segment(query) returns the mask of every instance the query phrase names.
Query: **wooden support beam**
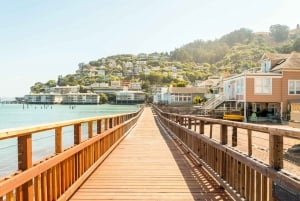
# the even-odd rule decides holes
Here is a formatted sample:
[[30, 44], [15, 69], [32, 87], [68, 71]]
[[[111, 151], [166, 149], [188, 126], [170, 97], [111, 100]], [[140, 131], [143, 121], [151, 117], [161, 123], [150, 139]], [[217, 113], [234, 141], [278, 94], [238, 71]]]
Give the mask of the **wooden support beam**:
[[80, 123], [78, 124], [74, 124], [74, 144], [80, 144], [81, 142], [81, 125]]
[[220, 142], [222, 145], [226, 145], [228, 142], [228, 138], [227, 125], [221, 125], [220, 128]]
[[279, 170], [283, 168], [283, 136], [279, 136], [272, 132], [270, 132], [269, 141], [269, 162], [270, 166], [276, 170]]
[[88, 138], [92, 138], [93, 136], [93, 121], [89, 121], [88, 124]]
[[232, 147], [236, 147], [237, 145], [237, 127], [232, 127]]
[[57, 127], [59, 128], [55, 128], [55, 153], [61, 153], [62, 151], [62, 127]]
[[[19, 136], [18, 139], [18, 169], [24, 171], [32, 167], [32, 138], [31, 134], [27, 134], [29, 135]], [[22, 192], [23, 200], [33, 200], [33, 182], [34, 181], [30, 180], [28, 181], [22, 185]]]
[[102, 119], [98, 120], [97, 121], [97, 134], [101, 134], [102, 130]]
[[247, 131], [248, 139], [248, 156], [252, 156], [252, 130], [248, 129]]
[[199, 132], [200, 134], [204, 134], [204, 128], [205, 122], [201, 120], [200, 119], [200, 123], [199, 126], [200, 124]]

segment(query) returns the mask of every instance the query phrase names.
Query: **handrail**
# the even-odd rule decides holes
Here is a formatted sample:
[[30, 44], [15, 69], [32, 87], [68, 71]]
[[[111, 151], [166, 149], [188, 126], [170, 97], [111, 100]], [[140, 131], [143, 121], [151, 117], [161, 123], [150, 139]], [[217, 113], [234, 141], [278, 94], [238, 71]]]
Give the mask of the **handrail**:
[[[12, 138], [17, 138], [18, 142], [18, 171], [12, 174], [0, 179], [0, 200], [67, 200], [82, 183], [99, 165], [118, 144], [124, 138], [128, 132], [135, 124], [144, 109], [142, 108], [136, 112], [119, 115], [86, 118], [56, 123], [47, 124], [12, 130], [0, 130], [0, 140]], [[48, 130], [55, 130], [55, 154], [33, 164], [32, 159], [32, 135]], [[62, 138], [63, 132], [62, 128], [67, 126], [74, 126], [74, 145], [62, 151]], [[88, 123], [88, 139], [84, 141], [81, 140], [82, 130], [81, 124]], [[94, 122], [98, 131], [93, 133]]]
[[214, 98], [213, 98], [209, 100], [204, 104], [202, 108], [205, 109], [214, 109], [220, 104], [224, 101], [224, 94], [221, 94], [217, 96], [215, 94]]
[[[285, 171], [282, 171], [283, 167], [283, 137], [288, 137], [296, 139], [300, 139], [300, 132], [292, 129], [283, 129], [232, 121], [193, 116], [170, 113], [165, 112], [154, 106], [155, 110], [159, 117], [160, 121], [167, 130], [189, 149], [189, 152], [205, 166], [228, 191], [230, 191], [240, 199], [253, 200], [273, 200], [273, 198], [279, 201], [278, 191], [286, 196], [296, 196], [296, 199], [300, 199], [300, 178]], [[252, 131], [258, 131], [269, 135], [269, 162], [264, 162], [252, 157]], [[247, 144], [248, 153], [246, 154], [236, 149], [238, 141], [237, 129], [246, 129], [248, 141]], [[212, 139], [213, 125], [219, 125], [219, 141]], [[229, 132], [228, 134], [229, 127], [232, 127], [231, 140], [232, 146], [228, 142]], [[209, 125], [209, 134], [204, 135], [205, 129], [205, 125]]]

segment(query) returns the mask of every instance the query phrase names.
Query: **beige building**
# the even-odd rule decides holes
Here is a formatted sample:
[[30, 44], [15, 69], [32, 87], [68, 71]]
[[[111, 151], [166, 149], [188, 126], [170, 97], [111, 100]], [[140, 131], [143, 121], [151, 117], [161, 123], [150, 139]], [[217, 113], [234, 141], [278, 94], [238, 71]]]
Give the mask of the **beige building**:
[[300, 53], [294, 52], [290, 54], [272, 54], [268, 53], [263, 55], [261, 61], [262, 64], [260, 68], [255, 69], [236, 76], [234, 76], [224, 79], [224, 100], [232, 107], [236, 106], [242, 108], [246, 105], [246, 115], [249, 116], [254, 112], [259, 116], [264, 117], [269, 117], [269, 119], [280, 119], [289, 120], [291, 109], [291, 103], [300, 102]]

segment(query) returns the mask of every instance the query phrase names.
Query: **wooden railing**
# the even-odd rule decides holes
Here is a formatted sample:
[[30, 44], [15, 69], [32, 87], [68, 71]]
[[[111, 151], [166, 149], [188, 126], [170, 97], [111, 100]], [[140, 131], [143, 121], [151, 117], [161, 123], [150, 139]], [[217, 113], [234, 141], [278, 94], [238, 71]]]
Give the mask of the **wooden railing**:
[[[81, 119], [72, 121], [43, 125], [24, 129], [12, 130], [0, 133], [0, 140], [13, 138], [17, 138], [18, 156], [10, 156], [18, 158], [18, 171], [10, 175], [0, 179], [0, 201], [5, 200], [29, 201], [34, 200], [38, 201], [67, 200], [82, 183], [99, 165], [124, 137], [135, 124], [143, 109], [138, 112], [120, 115], [109, 116]], [[32, 162], [32, 136], [48, 130], [54, 131], [55, 135], [55, 141], [51, 142], [55, 148], [55, 154], [36, 163]], [[63, 151], [63, 128], [69, 126], [73, 127], [74, 145]], [[88, 140], [82, 141], [82, 125], [87, 124]], [[96, 129], [96, 133], [92, 132]]]
[[[166, 129], [171, 134], [184, 145], [191, 154], [203, 165], [210, 171], [225, 189], [226, 189], [238, 200], [264, 201], [271, 200], [300, 200], [300, 177], [282, 170], [283, 166], [283, 139], [288, 138], [295, 139], [299, 143], [300, 135], [300, 131], [282, 129], [266, 126], [208, 118], [174, 114], [161, 111], [158, 107], [154, 107], [161, 123]], [[268, 148], [268, 156], [269, 160], [265, 162], [260, 161], [252, 156], [253, 152], [253, 134], [258, 132], [268, 136], [265, 141]], [[243, 142], [239, 141], [239, 143], [244, 143], [242, 147], [246, 147], [246, 153], [238, 150], [238, 139], [243, 134], [236, 131], [245, 130]], [[299, 163], [296, 167], [299, 174], [300, 168]], [[215, 140], [212, 135], [218, 135]]]

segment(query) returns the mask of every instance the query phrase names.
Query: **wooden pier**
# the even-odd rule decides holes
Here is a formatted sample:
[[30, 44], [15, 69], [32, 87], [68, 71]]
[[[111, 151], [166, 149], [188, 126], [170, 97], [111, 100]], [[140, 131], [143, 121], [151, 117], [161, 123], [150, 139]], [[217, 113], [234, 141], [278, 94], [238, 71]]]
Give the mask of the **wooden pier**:
[[[214, 201], [229, 200], [274, 201], [296, 201], [300, 200], [300, 175], [299, 165], [284, 159], [284, 155], [295, 144], [300, 144], [300, 130], [277, 128], [266, 126], [186, 115], [165, 112], [154, 106], [144, 108], [132, 113], [101, 117], [95, 117], [4, 131], [0, 131], [0, 140], [11, 139], [17, 139], [17, 171], [0, 179], [0, 201], [14, 201], [91, 200], [210, 200]], [[34, 145], [32, 141], [33, 135], [42, 135], [45, 130], [53, 133], [53, 137], [50, 142], [55, 149], [53, 155], [39, 161], [33, 161], [32, 151]], [[63, 148], [66, 131], [73, 131], [73, 144], [69, 147]], [[87, 134], [87, 140], [81, 135]], [[263, 152], [263, 158], [257, 157]]]
[[191, 158], [171, 137], [157, 127], [154, 117], [150, 108], [146, 108], [139, 120], [137, 125], [112, 153], [97, 169], [71, 198], [72, 201], [87, 200], [233, 200], [204, 168]]

